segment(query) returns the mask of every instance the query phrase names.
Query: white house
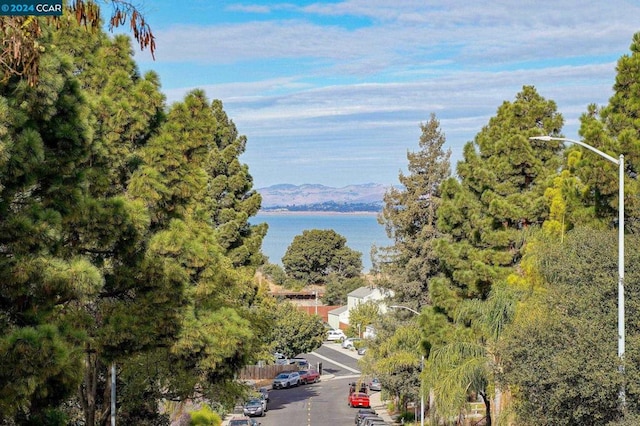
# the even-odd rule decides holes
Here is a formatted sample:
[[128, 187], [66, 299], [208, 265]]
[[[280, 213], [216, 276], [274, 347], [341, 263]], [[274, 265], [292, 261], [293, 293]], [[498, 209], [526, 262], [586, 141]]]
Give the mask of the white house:
[[[340, 307], [328, 312], [328, 322], [331, 327], [335, 329], [345, 329], [349, 324], [349, 317], [350, 311], [362, 303], [369, 301], [378, 301], [382, 313], [386, 312], [386, 306], [384, 302], [384, 299], [393, 295], [392, 291], [369, 286], [363, 286], [351, 292], [347, 295], [347, 305]], [[375, 331], [370, 330], [369, 333], [374, 332]]]
[[363, 286], [351, 292], [347, 296], [347, 303], [348, 311], [350, 311], [362, 303], [370, 301], [378, 301], [379, 303], [381, 313], [385, 313], [387, 309], [383, 301], [385, 298], [393, 296], [393, 292], [391, 290], [381, 289], [377, 287]]
[[336, 330], [341, 329], [340, 324], [348, 324], [349, 313], [347, 306], [342, 306], [332, 310], [328, 312], [328, 317], [327, 322], [332, 328]]

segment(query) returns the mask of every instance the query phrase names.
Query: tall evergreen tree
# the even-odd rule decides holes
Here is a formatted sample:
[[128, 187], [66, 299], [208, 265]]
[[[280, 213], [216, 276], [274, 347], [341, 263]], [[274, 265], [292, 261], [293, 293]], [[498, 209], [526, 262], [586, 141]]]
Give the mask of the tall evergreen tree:
[[[624, 153], [626, 174], [625, 180], [625, 226], [628, 231], [635, 233], [640, 232], [640, 200], [635, 196], [640, 190], [640, 184], [637, 179], [640, 168], [640, 123], [637, 118], [640, 113], [640, 93], [638, 89], [640, 82], [640, 33], [635, 33], [630, 47], [631, 53], [620, 58], [618, 62], [616, 80], [613, 87], [614, 93], [605, 107], [599, 109], [594, 105], [590, 105], [587, 112], [581, 118], [580, 134], [584, 142], [616, 158]], [[594, 216], [608, 224], [617, 220], [618, 202], [618, 168], [607, 160], [580, 147], [576, 147], [580, 160], [575, 165], [575, 173], [587, 187], [582, 193], [585, 204], [594, 209]]]
[[442, 187], [443, 201], [438, 213], [438, 228], [447, 236], [438, 240], [437, 247], [445, 278], [433, 283], [431, 295], [437, 305], [447, 306], [449, 288], [462, 298], [487, 298], [492, 284], [505, 278], [519, 262], [527, 237], [528, 227], [541, 225], [548, 216], [548, 208], [544, 194], [549, 178], [555, 174], [561, 162], [559, 155], [560, 144], [556, 142], [549, 143], [529, 140], [529, 136], [542, 133], [557, 135], [564, 122], [553, 101], [548, 101], [541, 97], [533, 87], [524, 87], [513, 103], [507, 101], [498, 109], [497, 114], [464, 149], [464, 160], [458, 164], [459, 181], [453, 178], [445, 182]]
[[[22, 270], [22, 278], [8, 274], [4, 281], [26, 293], [19, 297], [33, 298], [33, 302], [20, 308], [42, 313], [29, 324], [14, 323], [17, 333], [29, 326], [38, 327], [40, 322], [69, 334], [69, 353], [82, 356], [82, 367], [67, 371], [78, 387], [78, 405], [82, 407], [85, 424], [102, 423], [109, 413], [107, 370], [110, 363], [154, 346], [163, 345], [177, 333], [176, 307], [183, 303], [179, 282], [170, 274], [165, 274], [165, 265], [144, 255], [149, 218], [142, 204], [125, 196], [124, 189], [136, 164], [134, 151], [153, 134], [165, 103], [155, 76], [143, 80], [136, 72], [127, 38], [121, 37], [111, 42], [101, 31], [85, 32], [75, 21], [62, 18], [56, 28], [46, 27], [40, 42], [49, 52], [41, 57], [38, 84], [29, 89], [27, 81], [14, 78], [4, 87], [9, 104], [19, 103], [22, 109], [33, 108], [31, 147], [22, 161], [18, 150], [10, 162], [3, 199], [7, 207], [2, 225], [15, 229], [3, 246], [22, 245], [25, 257], [13, 255], [14, 269]], [[48, 390], [47, 385], [39, 385], [14, 416], [38, 423], [41, 395], [47, 395], [47, 409], [55, 409], [56, 403], [49, 396], [68, 397], [68, 392]], [[17, 162], [30, 177], [14, 188], [8, 176], [15, 173]], [[22, 134], [27, 115], [23, 111], [21, 119], [9, 123], [10, 133]], [[19, 231], [12, 224], [28, 211], [32, 217], [29, 226]], [[57, 291], [47, 283], [47, 293], [41, 294], [27, 286], [56, 280]], [[24, 245], [26, 238], [46, 239], [36, 245]], [[15, 305], [16, 294], [6, 293], [6, 303]], [[20, 93], [32, 98], [30, 107]], [[38, 132], [45, 143], [33, 138]], [[12, 356], [8, 348], [1, 356]], [[30, 379], [24, 375], [13, 382]], [[35, 271], [26, 273], [28, 264]]]
[[[223, 207], [211, 201], [211, 192], [217, 181], [229, 176], [216, 174], [227, 168], [243, 170], [233, 176], [235, 197], [242, 198], [240, 188], [246, 189], [245, 198], [259, 203], [259, 197], [251, 192], [251, 178], [238, 160], [241, 150], [232, 147], [221, 156], [217, 138], [223, 127], [217, 117], [217, 102], [209, 104], [202, 91], [197, 90], [188, 94], [183, 101], [172, 106], [157, 136], [152, 137], [141, 153], [143, 164], [133, 175], [129, 188], [129, 195], [143, 201], [149, 210], [154, 232], [147, 255], [171, 266], [171, 273], [184, 284], [185, 304], [180, 323], [181, 332], [160, 358], [165, 368], [150, 375], [149, 380], [162, 385], [165, 393], [183, 399], [199, 392], [210, 398], [216, 397], [257, 348], [260, 339], [253, 339], [252, 322], [257, 320], [251, 313], [260, 299], [252, 279], [256, 269], [248, 262], [239, 262], [229, 249], [229, 234], [215, 219]], [[264, 226], [249, 226], [247, 222], [251, 209], [237, 212], [233, 209], [245, 207], [242, 203], [234, 204], [229, 202], [222, 217], [232, 219], [244, 218], [245, 235], [254, 242], [245, 246], [246, 259], [258, 259], [261, 240], [266, 230]], [[158, 363], [158, 353], [149, 362]]]
[[[0, 120], [2, 129], [0, 143], [3, 158], [0, 171], [0, 239], [3, 255], [0, 259], [0, 307], [2, 322], [0, 338], [0, 363], [4, 366], [0, 375], [0, 407], [2, 417], [26, 424], [43, 424], [48, 415], [78, 387], [81, 377], [82, 350], [87, 329], [82, 326], [84, 310], [104, 288], [104, 279], [98, 267], [92, 263], [83, 229], [78, 229], [79, 212], [95, 212], [101, 208], [86, 190], [85, 172], [89, 169], [92, 146], [89, 106], [73, 73], [72, 62], [57, 49], [51, 48], [42, 57], [40, 68], [43, 84], [31, 87], [23, 80], [14, 77], [0, 87]], [[50, 39], [45, 36], [40, 42], [50, 47]]]
[[441, 183], [450, 176], [450, 151], [443, 150], [446, 139], [434, 114], [432, 114], [428, 122], [421, 124], [421, 132], [418, 151], [407, 153], [409, 174], [400, 173], [399, 178], [402, 188], [392, 188], [384, 195], [384, 207], [378, 219], [385, 227], [387, 234], [395, 242], [392, 246], [380, 252], [382, 256], [376, 262], [388, 283], [384, 285], [393, 289], [397, 300], [415, 310], [429, 303], [428, 285], [429, 279], [438, 273], [438, 262], [432, 245], [439, 233], [436, 227], [437, 211], [441, 203], [440, 194]]
[[[550, 178], [555, 175], [561, 162], [559, 143], [529, 141], [530, 136], [542, 134], [558, 135], [563, 121], [553, 101], [548, 101], [541, 97], [534, 88], [525, 86], [513, 102], [505, 102], [498, 109], [497, 114], [464, 149], [464, 160], [458, 164], [459, 180], [451, 178], [443, 183], [442, 190], [443, 201], [438, 211], [438, 229], [443, 235], [434, 245], [441, 267], [441, 275], [430, 281], [429, 294], [433, 303], [424, 312], [423, 324], [429, 325], [425, 330], [425, 344], [432, 354], [441, 353], [441, 348], [449, 347], [456, 342], [481, 343], [486, 336], [472, 331], [492, 328], [482, 323], [488, 318], [478, 313], [483, 309], [468, 309], [469, 303], [477, 303], [489, 300], [490, 295], [501, 286], [509, 286], [509, 274], [516, 274], [532, 227], [540, 226], [548, 216], [547, 201], [544, 194]], [[449, 375], [443, 374], [439, 380], [453, 380]], [[484, 377], [485, 383], [489, 383], [490, 377]], [[471, 384], [459, 382], [460, 387]], [[468, 389], [479, 392], [487, 389]], [[457, 357], [467, 357], [462, 352]], [[431, 383], [436, 389], [439, 383]]]
[[249, 173], [248, 166], [240, 162], [239, 157], [245, 152], [247, 140], [246, 136], [238, 134], [237, 128], [224, 111], [222, 101], [214, 100], [210, 106], [216, 123], [214, 140], [215, 144], [212, 148], [207, 171], [210, 178], [208, 197], [210, 203], [211, 221], [215, 225], [220, 242], [235, 266], [249, 266], [253, 268], [262, 264], [265, 260], [260, 251], [262, 241], [267, 231], [267, 224], [251, 225], [247, 222], [249, 218], [256, 215], [260, 208], [262, 199], [259, 193], [253, 189], [253, 178]]

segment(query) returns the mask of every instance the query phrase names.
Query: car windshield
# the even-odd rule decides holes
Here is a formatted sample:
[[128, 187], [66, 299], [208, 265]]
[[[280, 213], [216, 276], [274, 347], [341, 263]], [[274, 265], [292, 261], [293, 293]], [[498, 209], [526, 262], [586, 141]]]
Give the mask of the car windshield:
[[251, 400], [247, 401], [247, 405], [261, 405], [261, 401], [258, 399], [249, 399]]
[[289, 375], [284, 373], [279, 374], [276, 378], [279, 379], [285, 379], [289, 377]]
[[231, 426], [250, 426], [250, 425], [249, 421], [245, 420], [231, 420], [228, 425]]

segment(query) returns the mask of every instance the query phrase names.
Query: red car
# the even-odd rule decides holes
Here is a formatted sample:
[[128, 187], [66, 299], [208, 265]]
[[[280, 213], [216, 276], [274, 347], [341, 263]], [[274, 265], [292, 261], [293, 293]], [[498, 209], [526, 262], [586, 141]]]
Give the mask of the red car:
[[360, 392], [353, 392], [349, 394], [348, 401], [348, 405], [351, 407], [359, 407], [370, 408], [370, 399], [368, 394]]
[[307, 369], [309, 370], [301, 370], [299, 371], [300, 377], [300, 383], [302, 384], [315, 383], [319, 381], [320, 379], [320, 375], [316, 370], [312, 369]]

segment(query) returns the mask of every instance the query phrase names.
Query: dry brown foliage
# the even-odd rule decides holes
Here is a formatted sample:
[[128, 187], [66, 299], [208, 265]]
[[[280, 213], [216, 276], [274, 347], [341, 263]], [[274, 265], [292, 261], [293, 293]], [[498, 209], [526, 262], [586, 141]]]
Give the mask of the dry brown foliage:
[[[40, 57], [45, 48], [38, 42], [42, 32], [41, 26], [45, 19], [55, 24], [60, 22], [58, 17], [38, 18], [34, 16], [2, 16], [0, 20], [0, 38], [1, 42], [0, 51], [0, 83], [6, 83], [10, 78], [15, 76], [26, 79], [29, 84], [33, 86], [38, 82]], [[112, 5], [112, 13], [109, 19], [109, 29], [112, 30], [129, 22], [133, 36], [139, 44], [141, 50], [148, 48], [155, 60], [155, 38], [143, 15], [130, 2], [119, 0], [102, 0]], [[95, 30], [100, 24], [100, 6], [92, 0], [74, 0], [72, 4], [66, 8], [66, 13], [71, 13], [81, 25], [88, 29]]]

